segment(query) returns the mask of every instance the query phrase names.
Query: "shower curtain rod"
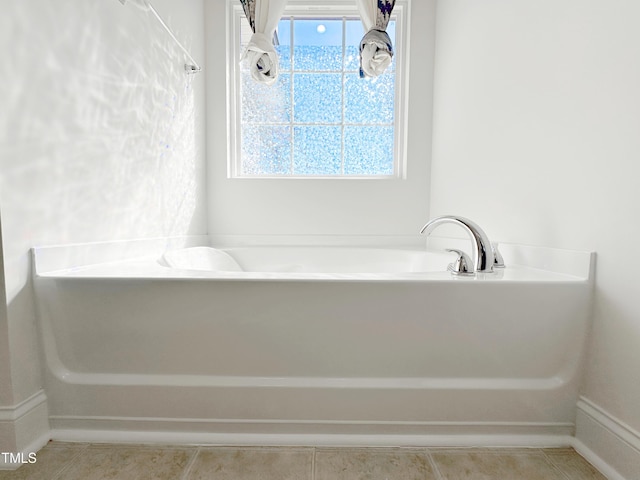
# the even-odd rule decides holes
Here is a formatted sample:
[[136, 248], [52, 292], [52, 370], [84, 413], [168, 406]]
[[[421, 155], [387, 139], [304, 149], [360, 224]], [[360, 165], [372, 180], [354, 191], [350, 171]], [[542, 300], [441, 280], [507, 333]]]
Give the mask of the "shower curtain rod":
[[[142, 8], [148, 8], [153, 14], [159, 22], [176, 44], [183, 52], [186, 56], [190, 63], [185, 63], [184, 67], [187, 74], [194, 74], [200, 72], [201, 68], [174, 34], [170, 28], [150, 2], [149, 0], [132, 0], [132, 3], [137, 4], [142, 4]], [[118, 0], [124, 5], [128, 0]]]
[[164, 28], [177, 45], [184, 53], [187, 57], [191, 63], [185, 63], [184, 67], [186, 72], [189, 74], [194, 74], [200, 72], [201, 68], [186, 49], [176, 37], [168, 26], [153, 6], [149, 3], [150, 10], [156, 17], [160, 23]]

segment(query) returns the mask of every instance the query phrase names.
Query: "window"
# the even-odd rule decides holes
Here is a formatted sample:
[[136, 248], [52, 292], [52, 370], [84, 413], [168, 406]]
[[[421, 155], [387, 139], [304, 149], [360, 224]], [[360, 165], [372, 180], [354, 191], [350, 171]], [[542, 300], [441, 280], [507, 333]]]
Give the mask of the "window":
[[[276, 85], [266, 86], [253, 81], [247, 67], [237, 61], [252, 33], [241, 9], [234, 8], [230, 73], [231, 141], [229, 171], [230, 177], [251, 178], [397, 178], [404, 176], [403, 145], [404, 119], [402, 73], [402, 40], [403, 6], [397, 3], [387, 31], [393, 42], [395, 53], [392, 64], [385, 73], [374, 79], [359, 78], [359, 43], [365, 32], [355, 10], [336, 11], [336, 7], [302, 6], [298, 3], [294, 9], [288, 8], [278, 25], [276, 49], [280, 58], [280, 74]], [[312, 12], [322, 12], [321, 16]]]

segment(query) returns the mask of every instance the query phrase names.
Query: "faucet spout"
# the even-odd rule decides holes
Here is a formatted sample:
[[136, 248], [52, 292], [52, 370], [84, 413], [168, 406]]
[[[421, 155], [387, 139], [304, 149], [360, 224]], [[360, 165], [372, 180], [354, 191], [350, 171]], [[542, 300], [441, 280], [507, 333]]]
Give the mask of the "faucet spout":
[[493, 272], [494, 256], [490, 240], [484, 231], [475, 223], [468, 219], [458, 216], [440, 216], [431, 220], [423, 226], [420, 233], [428, 235], [432, 233], [434, 229], [443, 224], [451, 223], [461, 227], [467, 232], [471, 239], [474, 253], [474, 265], [476, 273], [489, 273]]

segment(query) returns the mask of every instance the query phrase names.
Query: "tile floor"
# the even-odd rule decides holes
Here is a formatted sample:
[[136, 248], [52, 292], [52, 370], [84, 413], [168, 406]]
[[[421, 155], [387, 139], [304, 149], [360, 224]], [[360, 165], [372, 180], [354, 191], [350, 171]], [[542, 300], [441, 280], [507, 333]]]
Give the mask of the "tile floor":
[[280, 447], [190, 447], [77, 444], [52, 442], [38, 452], [35, 464], [26, 464], [16, 471], [0, 471], [0, 479], [45, 480], [280, 480], [544, 480], [607, 480], [600, 473], [572, 449], [524, 449], [376, 448]]

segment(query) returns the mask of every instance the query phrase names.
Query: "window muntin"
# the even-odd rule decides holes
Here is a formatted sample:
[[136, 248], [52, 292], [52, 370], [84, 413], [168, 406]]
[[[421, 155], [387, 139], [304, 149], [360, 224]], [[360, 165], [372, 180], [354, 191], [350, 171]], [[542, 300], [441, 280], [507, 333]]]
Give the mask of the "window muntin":
[[[400, 178], [404, 177], [402, 85], [402, 74], [397, 67], [402, 56], [397, 47], [401, 41], [396, 32], [403, 22], [394, 14], [387, 30], [396, 48], [392, 64], [380, 77], [373, 79], [359, 79], [359, 43], [364, 33], [360, 19], [352, 14], [315, 17], [302, 13], [289, 14], [279, 22], [277, 34], [279, 42], [276, 48], [280, 58], [280, 75], [276, 84], [268, 87], [253, 81], [247, 67], [241, 64], [234, 67], [239, 80], [233, 112], [237, 112], [231, 139], [235, 142], [229, 167], [230, 177], [289, 178]], [[241, 52], [251, 34], [244, 17], [240, 15], [241, 24], [237, 38], [242, 38], [237, 50]]]

